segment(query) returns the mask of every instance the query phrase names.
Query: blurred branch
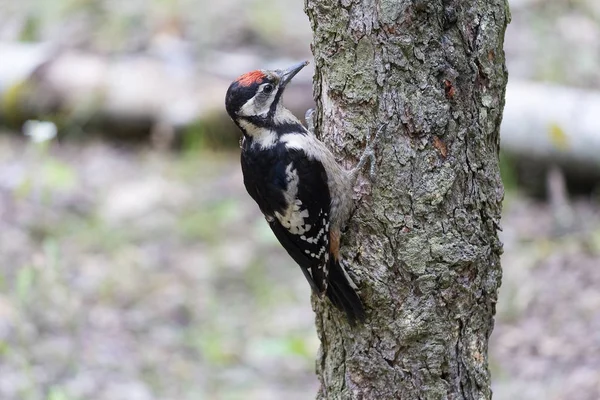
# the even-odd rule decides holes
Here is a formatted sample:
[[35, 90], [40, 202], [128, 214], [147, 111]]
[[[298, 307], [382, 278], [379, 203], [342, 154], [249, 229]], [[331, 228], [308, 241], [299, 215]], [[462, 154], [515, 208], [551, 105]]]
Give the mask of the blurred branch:
[[[237, 72], [254, 69], [261, 61], [241, 55], [229, 54], [215, 54], [207, 64], [210, 68], [202, 68], [192, 62], [180, 64], [171, 61], [177, 58], [143, 54], [114, 58], [97, 54], [76, 51], [54, 52], [43, 44], [0, 44], [0, 53], [6, 62], [0, 63], [0, 121], [19, 126], [27, 119], [36, 118], [52, 119], [61, 127], [80, 127], [101, 126], [108, 134], [146, 136], [154, 132], [173, 132], [198, 124], [221, 135], [231, 134], [233, 144], [239, 134], [229, 127], [223, 107], [224, 93]], [[567, 171], [575, 171], [580, 174], [600, 173], [600, 117], [594, 112], [600, 109], [600, 93], [538, 83], [511, 81], [507, 87], [506, 104], [502, 126], [502, 148], [517, 158], [547, 164], [556, 164]], [[310, 79], [300, 80], [286, 90], [286, 104], [299, 116], [313, 106]], [[289, 65], [289, 60], [272, 60], [268, 66]]]
[[565, 169], [578, 171], [582, 173], [600, 173], [600, 117], [597, 112], [600, 108], [600, 93], [538, 83], [511, 81], [508, 85], [506, 95], [506, 103], [502, 125], [501, 142], [503, 150], [517, 157], [560, 166]]
[[[193, 63], [184, 64], [172, 62], [173, 58], [164, 58], [143, 54], [115, 58], [72, 50], [58, 53], [53, 53], [43, 46], [27, 44], [0, 44], [0, 53], [5, 60], [11, 60], [0, 68], [0, 120], [17, 125], [30, 118], [42, 118], [53, 119], [61, 127], [72, 125], [80, 126], [100, 125], [110, 132], [123, 133], [148, 134], [158, 126], [177, 130], [199, 123], [226, 119], [223, 107], [224, 95], [230, 82], [235, 77], [219, 71], [232, 69], [225, 56], [210, 63], [212, 70], [203, 70]], [[305, 110], [312, 106], [311, 96], [306, 94], [311, 89], [311, 82], [307, 81], [291, 87], [287, 103], [303, 116]], [[256, 66], [239, 64], [239, 71], [251, 69]], [[238, 56], [238, 62], [245, 59]]]

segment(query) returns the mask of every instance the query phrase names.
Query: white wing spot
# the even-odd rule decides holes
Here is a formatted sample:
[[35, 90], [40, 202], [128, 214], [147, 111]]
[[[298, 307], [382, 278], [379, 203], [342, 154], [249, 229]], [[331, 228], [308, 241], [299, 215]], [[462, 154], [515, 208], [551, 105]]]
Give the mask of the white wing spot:
[[287, 188], [284, 194], [288, 206], [284, 211], [284, 213], [275, 213], [275, 215], [283, 226], [290, 231], [290, 233], [299, 235], [303, 234], [311, 228], [310, 224], [305, 224], [305, 219], [309, 217], [309, 213], [307, 209], [301, 210], [302, 201], [297, 199], [299, 178], [296, 170], [291, 161], [286, 168], [286, 176]]
[[[309, 216], [309, 212], [307, 209], [301, 210], [302, 201], [297, 198], [299, 178], [296, 170], [291, 161], [287, 166], [285, 171], [286, 175], [287, 188], [284, 194], [288, 206], [283, 213], [276, 212], [275, 216], [283, 226], [292, 234], [301, 235], [300, 239], [312, 244], [316, 244], [329, 229], [329, 224], [326, 218], [321, 218], [325, 227], [320, 229], [316, 237], [308, 237], [304, 234], [312, 229], [312, 225], [304, 222]], [[328, 215], [323, 209], [319, 209], [319, 217]]]
[[[298, 179], [297, 172], [295, 168], [293, 168], [293, 164], [291, 161], [286, 168], [286, 181], [289, 183], [296, 180], [296, 184]], [[299, 199], [295, 199], [296, 201], [300, 201]]]
[[326, 249], [326, 247], [321, 247], [320, 251], [319, 251], [318, 255], [320, 258], [322, 254], [325, 253]]

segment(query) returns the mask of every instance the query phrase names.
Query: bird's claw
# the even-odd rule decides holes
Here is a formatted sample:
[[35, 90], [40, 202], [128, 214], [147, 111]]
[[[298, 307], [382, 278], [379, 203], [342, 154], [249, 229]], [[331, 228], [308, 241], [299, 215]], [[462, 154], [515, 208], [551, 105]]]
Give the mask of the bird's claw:
[[376, 132], [374, 138], [371, 137], [371, 132], [370, 128], [367, 129], [366, 138], [367, 144], [365, 149], [355, 169], [358, 174], [366, 164], [368, 160], [369, 163], [369, 175], [371, 180], [374, 180], [376, 176], [376, 164], [375, 149], [375, 145], [378, 140], [380, 134], [387, 125], [385, 122]]
[[305, 119], [307, 126], [308, 131], [312, 134], [315, 135], [315, 123], [314, 119], [315, 109], [311, 108], [306, 111], [305, 115]]

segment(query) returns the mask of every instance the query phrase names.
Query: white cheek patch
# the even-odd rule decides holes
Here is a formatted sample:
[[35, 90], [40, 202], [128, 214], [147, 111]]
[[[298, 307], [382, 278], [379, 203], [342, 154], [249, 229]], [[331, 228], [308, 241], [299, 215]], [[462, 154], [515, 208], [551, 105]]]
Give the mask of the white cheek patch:
[[258, 115], [260, 114], [259, 110], [261, 108], [257, 106], [256, 101], [256, 97], [253, 97], [244, 104], [241, 108], [238, 113], [241, 116], [253, 116]]
[[263, 115], [269, 112], [271, 105], [274, 100], [277, 90], [274, 91], [266, 98], [261, 99], [260, 96], [264, 96], [262, 93], [262, 88], [270, 83], [261, 84], [256, 95], [246, 102], [240, 109], [237, 115], [244, 116], [254, 116]]

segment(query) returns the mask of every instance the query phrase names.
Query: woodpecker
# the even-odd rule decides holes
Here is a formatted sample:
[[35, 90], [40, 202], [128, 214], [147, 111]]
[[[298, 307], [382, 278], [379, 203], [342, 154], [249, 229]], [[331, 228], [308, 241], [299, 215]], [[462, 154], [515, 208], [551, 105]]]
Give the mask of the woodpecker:
[[365, 320], [365, 312], [361, 301], [355, 290], [356, 286], [345, 271], [340, 258], [340, 245], [341, 231], [348, 219], [353, 207], [353, 187], [363, 166], [370, 160], [372, 168], [373, 150], [368, 146], [355, 169], [348, 171], [341, 167], [327, 147], [292, 114], [282, 103], [282, 95], [287, 84], [309, 62], [303, 62], [284, 70], [257, 70], [241, 75], [228, 87], [225, 103], [228, 114], [243, 133], [241, 145], [241, 162], [244, 184], [249, 195], [254, 199], [279, 242], [301, 268], [313, 291], [321, 298], [326, 295], [337, 308], [345, 312], [351, 325]]

